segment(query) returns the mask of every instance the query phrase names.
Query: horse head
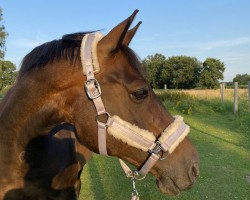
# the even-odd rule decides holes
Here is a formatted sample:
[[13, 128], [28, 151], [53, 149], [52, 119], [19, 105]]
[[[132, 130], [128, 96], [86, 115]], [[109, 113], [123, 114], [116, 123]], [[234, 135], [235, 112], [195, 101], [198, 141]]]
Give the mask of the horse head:
[[[81, 90], [81, 92], [75, 100], [72, 114], [79, 141], [90, 149], [96, 152], [100, 152], [100, 148], [98, 148], [98, 142], [104, 142], [108, 155], [115, 156], [127, 161], [139, 168], [143, 168], [149, 154], [137, 145], [132, 143], [136, 143], [117, 133], [105, 123], [108, 133], [105, 139], [96, 136], [98, 129], [98, 120], [109, 121], [109, 116], [120, 116], [115, 119], [122, 126], [127, 126], [127, 129], [134, 129], [130, 127], [136, 126], [137, 133], [154, 142], [161, 137], [167, 127], [173, 126], [183, 122], [176, 122], [175, 118], [169, 114], [157, 98], [152, 89], [146, 81], [142, 67], [136, 55], [128, 46], [141, 23], [140, 21], [134, 28], [128, 30], [137, 12], [136, 10], [131, 16], [111, 30], [106, 36], [98, 39], [95, 50], [98, 63], [98, 72], [95, 76], [95, 79], [90, 78], [97, 89], [103, 92], [97, 91], [97, 94], [101, 96], [105, 110], [101, 114], [96, 111], [94, 105], [91, 101], [92, 97], [86, 96], [85, 91]], [[174, 149], [168, 151], [164, 151], [164, 154], [169, 154], [165, 160], [158, 160], [151, 169], [147, 169], [157, 178], [157, 184], [162, 192], [171, 195], [177, 194], [179, 191], [188, 189], [194, 182], [198, 173], [198, 154], [188, 138], [185, 134], [179, 141], [176, 141]], [[82, 82], [79, 81], [77, 86], [82, 88]], [[85, 69], [85, 73], [92, 73], [87, 71]]]
[[[168, 113], [147, 82], [140, 62], [137, 56], [128, 46], [133, 38], [141, 22], [129, 30], [134, 18], [138, 11], [136, 10], [131, 16], [116, 26], [105, 36], [96, 33], [88, 34], [74, 34], [64, 36], [62, 40], [54, 41], [36, 48], [24, 58], [18, 80], [16, 95], [24, 106], [18, 114], [26, 117], [21, 120], [27, 124], [23, 131], [30, 137], [47, 134], [53, 126], [64, 122], [74, 124], [76, 131], [76, 138], [83, 145], [95, 152], [118, 157], [136, 166], [144, 176], [149, 170], [155, 177], [161, 191], [169, 195], [174, 195], [191, 187], [200, 171], [198, 165], [199, 161], [197, 152], [187, 136], [189, 128], [183, 121], [181, 117], [174, 117]], [[23, 110], [27, 110], [34, 113], [26, 115]], [[16, 106], [12, 111], [20, 109]], [[31, 101], [26, 101], [29, 96]], [[34, 104], [38, 107], [33, 108]]]

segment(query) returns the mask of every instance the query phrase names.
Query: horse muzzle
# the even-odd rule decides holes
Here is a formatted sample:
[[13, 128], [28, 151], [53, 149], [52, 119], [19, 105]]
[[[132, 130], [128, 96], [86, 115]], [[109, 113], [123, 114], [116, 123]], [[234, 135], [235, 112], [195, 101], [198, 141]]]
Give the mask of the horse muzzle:
[[167, 195], [172, 196], [178, 195], [181, 191], [185, 191], [190, 189], [195, 182], [199, 173], [199, 164], [196, 162], [192, 164], [189, 169], [186, 176], [173, 177], [167, 176], [162, 176], [157, 179], [156, 178], [156, 183], [161, 192]]

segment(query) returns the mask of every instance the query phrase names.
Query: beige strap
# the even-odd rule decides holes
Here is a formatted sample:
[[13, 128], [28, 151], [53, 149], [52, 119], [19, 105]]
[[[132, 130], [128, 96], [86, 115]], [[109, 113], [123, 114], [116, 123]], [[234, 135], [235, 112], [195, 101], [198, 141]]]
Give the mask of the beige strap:
[[132, 171], [125, 162], [121, 159], [119, 159], [120, 164], [127, 177], [130, 178], [132, 177]]
[[98, 98], [93, 99], [94, 104], [96, 108], [97, 114], [100, 115], [107, 113], [106, 112], [103, 102], [101, 98], [102, 97], [98, 97]]
[[106, 125], [102, 123], [99, 122], [98, 125], [98, 139], [99, 153], [103, 155], [108, 155], [107, 151], [106, 140]]
[[[85, 85], [85, 89], [88, 96], [93, 102], [95, 106], [97, 114], [97, 118], [100, 115], [105, 114], [106, 112], [104, 105], [101, 98], [101, 91], [100, 86], [97, 80], [95, 79], [94, 74], [94, 68], [92, 62], [92, 53], [91, 46], [92, 48], [92, 43], [95, 37], [94, 34], [88, 34], [84, 37], [87, 37], [81, 43], [85, 42], [85, 46], [83, 46], [84, 44], [82, 44], [81, 48], [84, 48], [84, 58], [81, 57], [82, 65], [82, 66], [86, 66], [85, 67], [84, 71], [86, 72], [87, 80], [86, 84]], [[103, 155], [107, 155], [106, 140], [106, 125], [102, 123], [98, 122], [98, 141], [99, 153]]]
[[[153, 153], [152, 153], [143, 166], [138, 172], [142, 177], [146, 176], [149, 171], [155, 164], [159, 159], [159, 156]], [[119, 159], [119, 161], [123, 170], [125, 173], [127, 177], [131, 178], [133, 173], [133, 172], [129, 167], [123, 160]]]
[[148, 158], [146, 162], [143, 166], [139, 171], [139, 174], [143, 176], [147, 175], [147, 174], [149, 171], [155, 164], [159, 159], [159, 156], [153, 153], [152, 153], [149, 158]]

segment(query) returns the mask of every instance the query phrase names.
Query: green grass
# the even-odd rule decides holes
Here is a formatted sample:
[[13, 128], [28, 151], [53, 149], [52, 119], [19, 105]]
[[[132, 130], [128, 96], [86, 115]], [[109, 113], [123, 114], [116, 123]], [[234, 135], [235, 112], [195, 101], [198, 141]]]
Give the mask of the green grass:
[[[207, 199], [216, 200], [230, 200], [234, 199], [243, 200], [250, 200], [250, 183], [247, 182], [246, 177], [250, 175], [250, 114], [248, 102], [240, 102], [238, 115], [233, 115], [232, 102], [227, 101], [223, 103], [218, 100], [199, 100], [185, 94], [159, 94], [160, 97], [164, 104], [172, 114], [182, 114], [187, 122], [191, 127], [190, 137], [199, 152], [200, 158], [200, 175], [196, 183], [191, 190], [182, 193], [176, 197], [168, 197], [160, 193], [156, 186], [153, 176], [148, 175], [144, 181], [137, 182], [137, 186], [141, 200], [169, 199], [184, 200], [203, 200]], [[130, 198], [131, 188], [131, 183], [125, 176], [116, 158], [106, 157], [95, 155], [84, 169], [82, 175], [82, 182], [83, 188], [81, 191], [80, 199], [95, 200], [114, 200], [112, 199], [126, 200]]]
[[[135, 183], [139, 192], [141, 200], [159, 200], [163, 199], [186, 200], [231, 200], [235, 199], [242, 200], [250, 200], [250, 183], [247, 182], [246, 177], [250, 175], [250, 107], [249, 102], [240, 99], [239, 106], [239, 112], [235, 115], [233, 112], [233, 102], [226, 100], [223, 104], [219, 98], [210, 100], [202, 99], [197, 99], [184, 93], [175, 91], [170, 92], [158, 93], [159, 96], [166, 108], [173, 114], [180, 114], [184, 116], [185, 120], [191, 127], [190, 137], [199, 152], [200, 158], [200, 175], [196, 183], [191, 190], [182, 193], [176, 197], [168, 197], [159, 192], [156, 186], [154, 177], [149, 174], [145, 180]], [[115, 200], [113, 199], [125, 200], [130, 199], [131, 189], [131, 182], [124, 174], [116, 158], [94, 155], [90, 161], [84, 168], [82, 175], [82, 185], [83, 187], [81, 191], [80, 200]], [[5, 92], [4, 90], [0, 95], [0, 101]]]

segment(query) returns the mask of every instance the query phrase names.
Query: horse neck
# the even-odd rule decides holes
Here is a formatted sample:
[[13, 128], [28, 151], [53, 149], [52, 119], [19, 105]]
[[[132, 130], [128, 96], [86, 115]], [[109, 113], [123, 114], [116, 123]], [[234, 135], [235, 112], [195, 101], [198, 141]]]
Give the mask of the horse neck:
[[[41, 88], [37, 88], [33, 86], [27, 86], [25, 83], [25, 89], [20, 82], [19, 86], [18, 82], [14, 90], [12, 90], [10, 95], [7, 95], [3, 103], [0, 107], [0, 142], [7, 147], [11, 148], [14, 144], [18, 152], [23, 151], [23, 149], [31, 139], [40, 136], [48, 134], [49, 130], [56, 124], [61, 123], [67, 121], [67, 117], [65, 113], [59, 108], [59, 104], [58, 100], [59, 96], [42, 87]], [[40, 91], [44, 90], [44, 92]]]

